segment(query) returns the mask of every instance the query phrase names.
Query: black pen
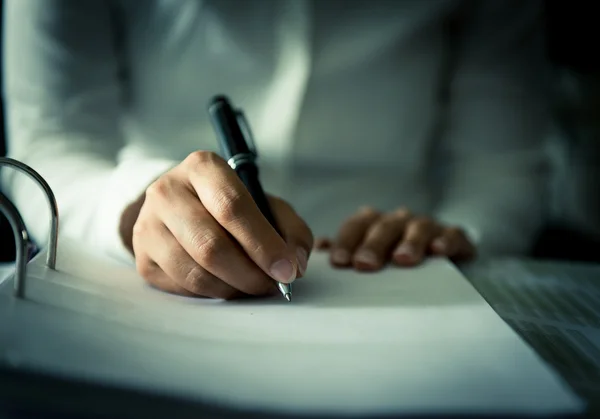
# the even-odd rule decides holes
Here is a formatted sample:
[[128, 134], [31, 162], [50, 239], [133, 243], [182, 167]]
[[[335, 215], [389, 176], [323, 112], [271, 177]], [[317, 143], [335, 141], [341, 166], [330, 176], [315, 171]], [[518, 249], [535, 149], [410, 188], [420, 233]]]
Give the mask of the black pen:
[[[209, 104], [208, 111], [219, 141], [222, 156], [235, 171], [246, 187], [264, 216], [280, 235], [281, 234], [271, 209], [266, 195], [259, 181], [258, 170], [256, 163], [257, 153], [249, 126], [242, 111], [233, 107], [227, 97], [220, 95], [214, 97]], [[292, 290], [291, 284], [278, 282], [278, 288], [287, 300], [291, 302]]]

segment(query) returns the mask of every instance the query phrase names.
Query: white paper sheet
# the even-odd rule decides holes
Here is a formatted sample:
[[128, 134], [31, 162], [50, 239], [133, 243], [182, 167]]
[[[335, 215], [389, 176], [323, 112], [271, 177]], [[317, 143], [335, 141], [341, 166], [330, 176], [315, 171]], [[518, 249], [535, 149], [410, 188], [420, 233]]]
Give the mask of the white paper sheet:
[[290, 305], [281, 298], [232, 302], [191, 299], [164, 294], [145, 285], [133, 270], [93, 258], [63, 242], [59, 252], [59, 273], [45, 269], [41, 255], [30, 266], [26, 301], [13, 301], [6, 282], [0, 293], [0, 341], [6, 349], [2, 361], [93, 380], [242, 407], [291, 412], [333, 412], [343, 414], [386, 413], [557, 413], [581, 411], [582, 403], [516, 334], [496, 314], [453, 266], [444, 260], [432, 260], [417, 269], [404, 270], [391, 268], [376, 274], [361, 274], [331, 269], [324, 255], [313, 255], [306, 277], [294, 283], [294, 300]]
[[9, 277], [12, 273], [14, 269], [14, 263], [0, 263], [0, 284]]

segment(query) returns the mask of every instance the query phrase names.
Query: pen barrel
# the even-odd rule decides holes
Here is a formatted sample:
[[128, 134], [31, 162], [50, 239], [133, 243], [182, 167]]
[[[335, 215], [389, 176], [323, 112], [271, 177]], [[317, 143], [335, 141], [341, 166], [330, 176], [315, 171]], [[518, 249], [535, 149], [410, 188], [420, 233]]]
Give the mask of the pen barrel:
[[281, 236], [280, 230], [273, 213], [267, 197], [260, 183], [258, 169], [255, 165], [249, 164], [245, 164], [237, 169], [236, 172], [250, 193], [259, 209], [268, 221]]
[[228, 99], [224, 96], [216, 96], [211, 102], [208, 109], [209, 117], [217, 134], [217, 138], [222, 157], [227, 160], [237, 155], [252, 153], [246, 141], [245, 135], [240, 126], [236, 112]]

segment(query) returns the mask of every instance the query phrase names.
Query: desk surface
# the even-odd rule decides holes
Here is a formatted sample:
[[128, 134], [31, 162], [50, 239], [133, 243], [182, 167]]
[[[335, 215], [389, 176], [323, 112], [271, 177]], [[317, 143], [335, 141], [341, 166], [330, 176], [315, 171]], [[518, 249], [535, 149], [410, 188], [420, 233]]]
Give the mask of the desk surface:
[[506, 259], [505, 260], [481, 261], [463, 268], [465, 275], [496, 312], [534, 348], [541, 357], [558, 371], [580, 396], [589, 401], [594, 412], [600, 413], [600, 340], [600, 265], [564, 263], [560, 262]]

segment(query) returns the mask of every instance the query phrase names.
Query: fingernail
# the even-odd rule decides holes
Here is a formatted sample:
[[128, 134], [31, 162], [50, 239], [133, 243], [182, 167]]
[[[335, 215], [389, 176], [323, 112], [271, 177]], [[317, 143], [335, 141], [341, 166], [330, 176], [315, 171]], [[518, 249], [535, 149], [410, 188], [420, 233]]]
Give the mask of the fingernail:
[[295, 279], [296, 275], [296, 270], [292, 262], [286, 259], [282, 259], [274, 263], [271, 267], [270, 272], [272, 277], [279, 282], [286, 283], [291, 283]]
[[369, 250], [360, 250], [354, 257], [355, 261], [361, 263], [371, 266], [377, 266], [379, 262], [379, 261], [375, 253]]
[[305, 272], [307, 267], [308, 254], [306, 250], [304, 248], [298, 247], [296, 251], [297, 255], [298, 268], [303, 276]]
[[446, 244], [444, 239], [440, 238], [437, 239], [436, 238], [432, 244], [432, 248], [433, 247], [435, 251], [441, 252], [445, 251], [446, 247]]
[[394, 252], [395, 257], [396, 256], [404, 256], [413, 257], [415, 254], [414, 250], [412, 246], [408, 244], [403, 244], [397, 248]]
[[350, 263], [350, 255], [348, 251], [344, 249], [336, 249], [332, 254], [332, 261], [337, 264], [346, 264]]

